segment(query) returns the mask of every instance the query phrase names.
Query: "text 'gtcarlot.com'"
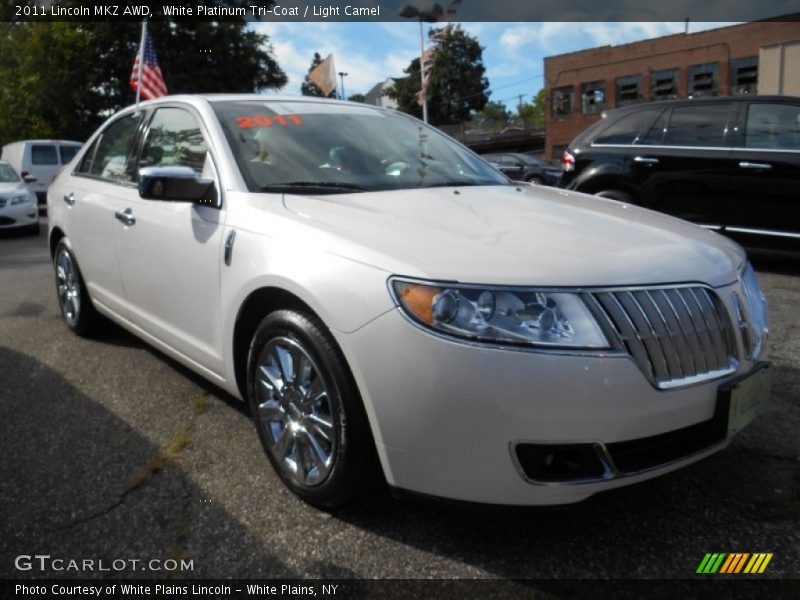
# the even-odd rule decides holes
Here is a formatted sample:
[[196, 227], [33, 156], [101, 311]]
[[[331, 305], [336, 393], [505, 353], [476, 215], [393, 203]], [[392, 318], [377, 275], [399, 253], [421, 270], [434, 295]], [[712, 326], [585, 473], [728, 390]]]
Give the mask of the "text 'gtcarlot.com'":
[[30, 571], [109, 572], [138, 571], [194, 571], [194, 559], [138, 559], [132, 558], [102, 559], [86, 558], [76, 559], [53, 557], [49, 555], [20, 555], [15, 558], [14, 564], [16, 569], [20, 571]]

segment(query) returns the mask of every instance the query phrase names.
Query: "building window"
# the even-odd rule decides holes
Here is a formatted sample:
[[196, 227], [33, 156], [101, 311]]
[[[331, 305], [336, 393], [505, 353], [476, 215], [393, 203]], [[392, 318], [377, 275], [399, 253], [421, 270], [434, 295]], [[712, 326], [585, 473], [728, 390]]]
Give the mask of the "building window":
[[650, 84], [651, 100], [660, 100], [673, 99], [678, 97], [678, 69], [667, 70], [652, 72], [650, 78]]
[[587, 82], [581, 85], [581, 106], [583, 114], [599, 114], [605, 106], [605, 88], [604, 81]]
[[642, 85], [642, 75], [630, 75], [632, 76], [621, 77], [616, 79], [616, 106], [619, 107], [639, 102], [643, 100]]
[[708, 64], [694, 65], [689, 67], [688, 74], [688, 94], [690, 98], [706, 96], [716, 96], [718, 93], [718, 63], [706, 63]]
[[561, 116], [566, 116], [572, 114], [572, 102], [573, 86], [567, 86], [565, 87], [557, 88], [552, 91], [552, 113], [554, 117]]
[[757, 94], [758, 66], [758, 56], [743, 58], [731, 60], [730, 87], [730, 95], [736, 95]]

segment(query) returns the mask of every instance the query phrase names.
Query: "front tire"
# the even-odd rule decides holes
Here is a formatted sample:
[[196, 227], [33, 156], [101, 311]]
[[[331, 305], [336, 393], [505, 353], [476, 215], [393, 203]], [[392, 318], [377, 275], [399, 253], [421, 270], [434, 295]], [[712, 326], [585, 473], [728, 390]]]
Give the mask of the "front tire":
[[54, 263], [55, 279], [59, 305], [63, 317], [69, 329], [80, 336], [88, 336], [96, 326], [99, 315], [95, 310], [85, 285], [76, 259], [63, 238], [56, 246]]
[[274, 469], [286, 486], [302, 499], [313, 505], [329, 508], [341, 506], [368, 487], [372, 477], [371, 460], [374, 455], [374, 446], [361, 400], [340, 351], [322, 323], [315, 317], [291, 310], [280, 310], [270, 314], [259, 324], [250, 346], [247, 377], [249, 406], [263, 447]]

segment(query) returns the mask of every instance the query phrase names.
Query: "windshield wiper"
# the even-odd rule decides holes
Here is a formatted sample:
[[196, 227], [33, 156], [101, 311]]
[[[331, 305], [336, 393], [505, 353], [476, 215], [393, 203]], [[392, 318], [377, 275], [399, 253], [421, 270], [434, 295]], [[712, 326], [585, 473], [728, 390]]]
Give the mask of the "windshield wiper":
[[297, 181], [293, 182], [278, 183], [264, 186], [259, 190], [262, 192], [287, 193], [325, 193], [360, 192], [369, 191], [371, 188], [355, 184], [336, 182]]

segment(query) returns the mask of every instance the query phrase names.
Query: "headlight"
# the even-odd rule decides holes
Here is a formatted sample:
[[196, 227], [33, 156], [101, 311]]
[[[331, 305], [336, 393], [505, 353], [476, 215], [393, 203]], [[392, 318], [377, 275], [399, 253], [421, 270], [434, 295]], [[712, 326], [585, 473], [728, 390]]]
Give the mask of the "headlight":
[[737, 308], [740, 314], [740, 326], [743, 330], [745, 345], [748, 352], [748, 358], [757, 359], [760, 355], [765, 341], [769, 332], [769, 326], [766, 299], [759, 286], [755, 271], [748, 261], [743, 267], [739, 276], [749, 316], [749, 327], [746, 326], [746, 320], [742, 318], [742, 309], [737, 300]]
[[389, 281], [396, 302], [408, 316], [427, 328], [449, 336], [476, 341], [500, 344], [511, 344], [557, 348], [608, 349], [610, 345], [598, 324], [578, 294], [567, 292], [512, 288], [489, 287], [425, 283], [393, 278]]
[[32, 202], [30, 195], [24, 194], [26, 195], [21, 195], [13, 197], [10, 202], [10, 205], [18, 205]]

